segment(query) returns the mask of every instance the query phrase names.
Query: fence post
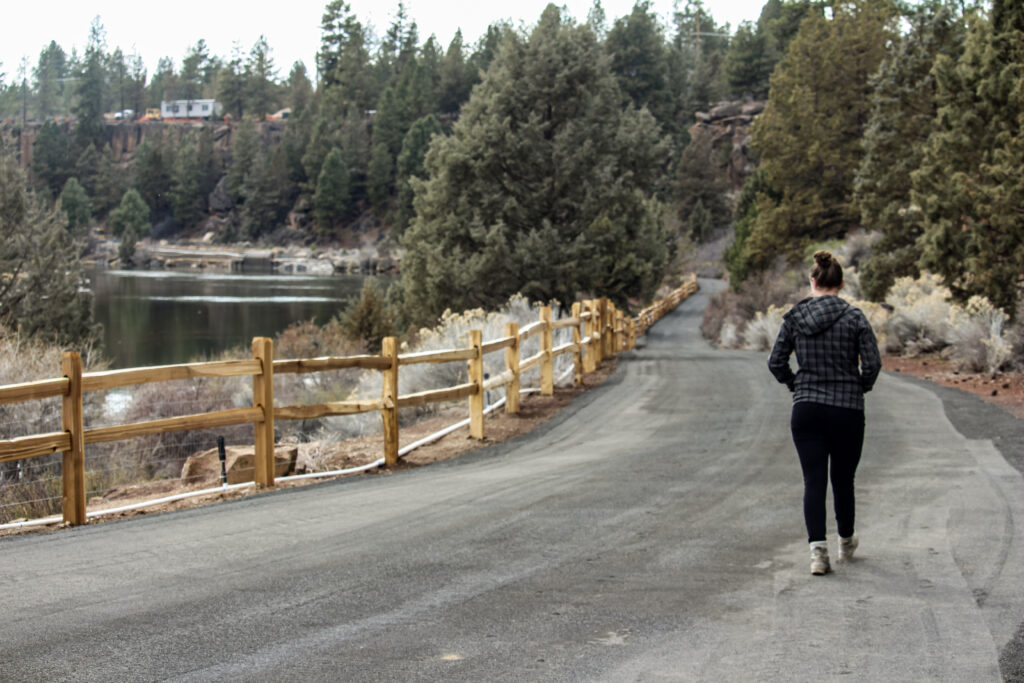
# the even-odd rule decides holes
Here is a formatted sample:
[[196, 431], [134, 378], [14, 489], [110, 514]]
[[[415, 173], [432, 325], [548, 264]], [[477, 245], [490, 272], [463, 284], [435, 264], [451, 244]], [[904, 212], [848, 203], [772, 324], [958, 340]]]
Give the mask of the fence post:
[[542, 350], [543, 354], [541, 364], [541, 393], [544, 395], [550, 395], [554, 394], [553, 361], [552, 351], [553, 345], [552, 320], [552, 311], [551, 306], [543, 306], [540, 310], [540, 319], [543, 323], [542, 338]]
[[399, 365], [398, 352], [398, 341], [396, 337], [385, 337], [382, 341], [381, 356], [390, 360], [390, 366], [383, 370], [382, 389], [382, 407], [381, 411], [383, 423], [384, 455], [385, 466], [391, 467], [397, 464], [398, 460], [399, 441], [398, 404], [399, 391], [398, 382]]
[[253, 405], [263, 411], [263, 420], [254, 424], [254, 482], [262, 486], [273, 486], [275, 477], [274, 401], [273, 394], [273, 340], [265, 337], [255, 337], [252, 343], [253, 357], [261, 361], [261, 373], [253, 376]]
[[602, 360], [612, 355], [613, 349], [612, 326], [611, 322], [613, 318], [612, 306], [608, 298], [604, 297], [600, 299], [601, 315], [601, 352], [600, 356]]
[[[581, 341], [580, 325], [578, 321], [572, 328], [573, 334], [573, 342], [575, 346], [573, 354], [574, 374], [574, 384], [579, 385], [583, 383], [583, 361]], [[574, 302], [571, 311], [571, 317], [579, 319], [582, 310], [582, 306], [580, 302]]]
[[70, 436], [70, 449], [62, 454], [62, 503], [63, 521], [73, 525], [81, 525], [86, 521], [83, 425], [82, 390], [82, 363], [80, 355], [75, 352], [64, 352], [62, 359], [62, 372], [69, 382], [68, 392], [62, 398], [62, 427]]
[[630, 318], [628, 321], [628, 348], [631, 350], [635, 349], [636, 343], [636, 322], [634, 318]]
[[484, 404], [483, 375], [482, 330], [475, 329], [470, 331], [471, 339], [471, 344], [476, 353], [474, 358], [468, 361], [468, 368], [469, 380], [476, 385], [477, 391], [469, 397], [470, 417], [470, 437], [478, 439], [484, 439]]
[[597, 340], [598, 331], [600, 327], [599, 323], [600, 315], [598, 312], [597, 299], [588, 299], [587, 306], [590, 310], [590, 318], [587, 322], [587, 336], [591, 338], [587, 345], [587, 354], [584, 358], [585, 365], [584, 370], [589, 373], [591, 373], [597, 370], [597, 366], [601, 360], [598, 356], [601, 354], [601, 343]]
[[506, 323], [505, 330], [505, 336], [514, 338], [512, 346], [505, 349], [505, 356], [506, 368], [511, 374], [511, 379], [506, 386], [506, 398], [505, 413], [514, 414], [520, 412], [520, 372], [519, 368], [520, 356], [519, 327], [515, 321]]
[[616, 310], [615, 327], [616, 333], [615, 335], [616, 355], [626, 350], [624, 342], [625, 338], [625, 319], [622, 311]]

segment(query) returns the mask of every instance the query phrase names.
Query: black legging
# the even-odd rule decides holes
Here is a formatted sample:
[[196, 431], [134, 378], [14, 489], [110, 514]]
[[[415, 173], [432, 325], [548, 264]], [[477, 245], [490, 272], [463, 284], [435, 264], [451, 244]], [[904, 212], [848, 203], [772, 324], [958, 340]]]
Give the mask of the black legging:
[[830, 469], [838, 534], [842, 537], [848, 537], [854, 534], [855, 509], [854, 478], [861, 455], [865, 424], [863, 411], [807, 402], [794, 403], [791, 421], [791, 430], [803, 472], [804, 482], [803, 507], [809, 542], [826, 541], [826, 493]]

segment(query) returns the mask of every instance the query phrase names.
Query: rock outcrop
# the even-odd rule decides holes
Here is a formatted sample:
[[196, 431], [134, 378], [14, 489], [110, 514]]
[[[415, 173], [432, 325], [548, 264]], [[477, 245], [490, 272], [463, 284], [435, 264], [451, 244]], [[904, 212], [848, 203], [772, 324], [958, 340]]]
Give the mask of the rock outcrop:
[[697, 122], [688, 130], [692, 141], [709, 143], [710, 155], [709, 162], [714, 168], [719, 178], [726, 182], [733, 191], [741, 189], [746, 179], [754, 170], [756, 166], [753, 152], [750, 148], [750, 129], [755, 117], [763, 111], [766, 105], [766, 101], [732, 101], [719, 103], [707, 112], [699, 112], [695, 115]]

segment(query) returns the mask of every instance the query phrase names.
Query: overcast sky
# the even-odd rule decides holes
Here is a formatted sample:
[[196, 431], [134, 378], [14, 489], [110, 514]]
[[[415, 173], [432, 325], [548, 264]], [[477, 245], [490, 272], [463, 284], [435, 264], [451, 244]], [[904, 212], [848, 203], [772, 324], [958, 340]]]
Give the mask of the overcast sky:
[[[6, 72], [5, 83], [15, 81], [22, 57], [29, 59], [29, 78], [41, 50], [53, 39], [68, 53], [74, 47], [83, 53], [92, 19], [98, 15], [106, 31], [108, 50], [120, 47], [127, 55], [136, 52], [144, 59], [151, 74], [162, 56], [173, 57], [177, 69], [189, 47], [204, 38], [212, 54], [228, 58], [236, 41], [247, 52], [262, 33], [267, 37], [280, 77], [286, 77], [294, 61], [304, 61], [312, 78], [315, 71], [314, 58], [320, 39], [319, 23], [328, 0], [284, 0], [276, 3], [205, 0], [175, 0], [171, 2], [146, 2], [142, 0], [19, 0], [15, 2], [4, 1], [0, 23], [0, 72]], [[444, 49], [460, 27], [466, 44], [473, 44], [491, 22], [510, 18], [514, 23], [535, 24], [548, 1], [528, 0], [489, 2], [478, 0], [406, 0], [407, 13], [417, 22], [421, 42], [434, 33]], [[718, 23], [729, 22], [734, 27], [744, 20], [756, 20], [764, 0], [705, 0], [705, 7]], [[382, 35], [393, 16], [399, 0], [348, 0], [358, 18]], [[602, 0], [609, 23], [630, 12], [634, 0]], [[571, 0], [565, 3], [573, 17], [584, 21], [593, 0]], [[672, 10], [673, 0], [653, 0], [655, 12], [667, 19]]]

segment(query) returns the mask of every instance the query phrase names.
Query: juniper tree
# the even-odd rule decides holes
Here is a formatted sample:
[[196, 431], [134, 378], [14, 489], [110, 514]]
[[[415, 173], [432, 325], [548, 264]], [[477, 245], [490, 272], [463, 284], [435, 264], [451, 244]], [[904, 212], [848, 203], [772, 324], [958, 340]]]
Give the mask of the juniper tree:
[[435, 137], [424, 163], [428, 179], [414, 182], [416, 216], [406, 233], [402, 281], [407, 314], [412, 322], [427, 322], [447, 308], [495, 307], [517, 291], [536, 301], [556, 299], [566, 304], [585, 291], [602, 293], [625, 305], [629, 297], [649, 297], [659, 283], [666, 260], [668, 241], [652, 191], [664, 170], [667, 147], [651, 114], [627, 105], [593, 29], [564, 20], [555, 6], [549, 5], [528, 38], [509, 33], [483, 81], [475, 89], [450, 137]]
[[980, 293], [1013, 315], [1017, 307], [1024, 282], [1024, 153], [1024, 87], [1024, 5], [1004, 0], [995, 0], [991, 20], [976, 16], [969, 28], [963, 54], [956, 60], [949, 56], [940, 56], [935, 65], [939, 106], [935, 129], [925, 148], [920, 168], [913, 175], [912, 199], [922, 209], [924, 224], [919, 242], [923, 251], [918, 265], [941, 275], [954, 294], [963, 298]]
[[744, 248], [748, 268], [765, 269], [779, 256], [797, 257], [809, 242], [840, 237], [859, 222], [859, 211], [853, 200], [853, 179], [863, 156], [861, 137], [869, 117], [871, 88], [869, 79], [884, 58], [886, 45], [893, 37], [894, 10], [891, 0], [853, 0], [834, 6], [832, 19], [815, 12], [804, 20], [787, 53], [773, 75], [769, 104], [753, 126], [753, 144], [760, 156], [764, 179], [781, 197], [776, 203], [762, 196]]
[[883, 233], [862, 271], [861, 285], [866, 297], [881, 301], [897, 276], [918, 276], [917, 262], [922, 254], [917, 242], [923, 231], [923, 216], [918, 207], [911, 202], [911, 174], [920, 165], [937, 110], [936, 84], [932, 69], [938, 56], [945, 55], [955, 58], [962, 49], [964, 36], [962, 22], [948, 2], [920, 6], [911, 19], [911, 29], [902, 38], [890, 57], [885, 60], [874, 78], [871, 115], [864, 135], [864, 158], [857, 172], [854, 185], [855, 197], [864, 227]]

